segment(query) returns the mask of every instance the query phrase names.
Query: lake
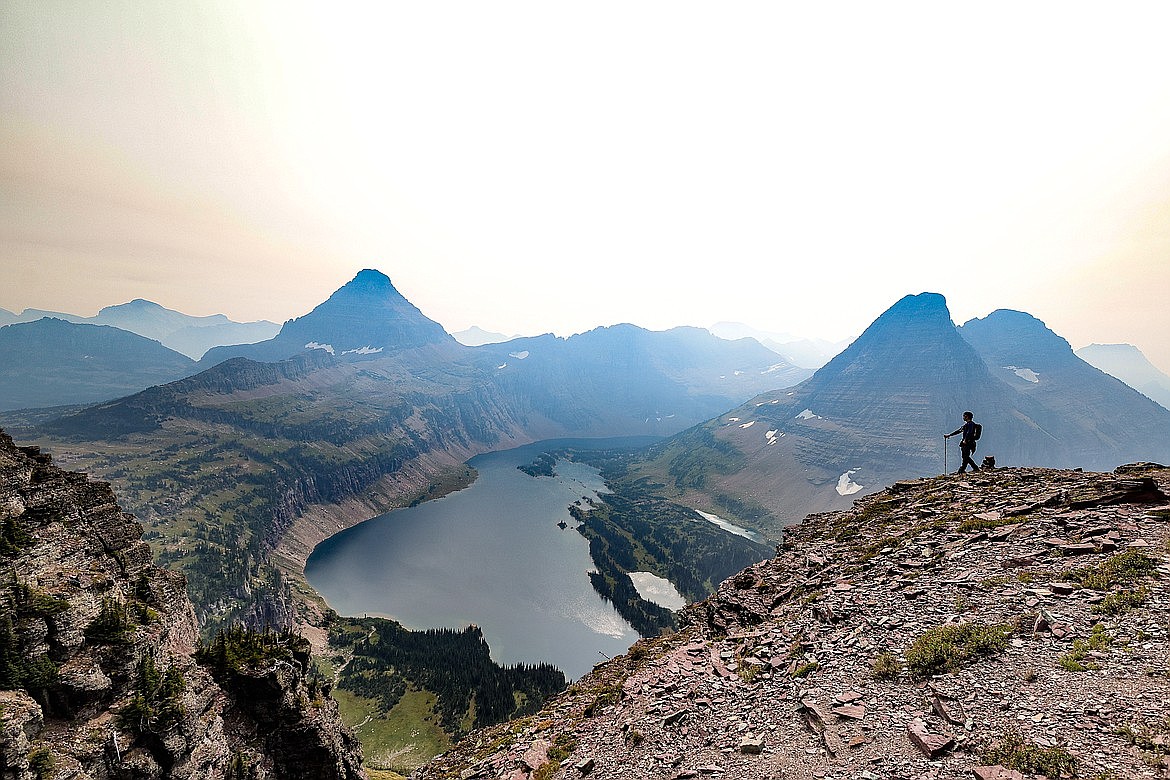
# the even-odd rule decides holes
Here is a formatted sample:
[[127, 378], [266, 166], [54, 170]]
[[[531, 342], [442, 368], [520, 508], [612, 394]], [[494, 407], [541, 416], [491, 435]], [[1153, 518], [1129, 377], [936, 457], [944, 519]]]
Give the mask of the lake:
[[367, 615], [391, 618], [411, 629], [481, 627], [495, 661], [504, 664], [548, 662], [575, 680], [605, 658], [624, 653], [638, 637], [635, 631], [593, 590], [586, 573], [593, 569], [586, 540], [574, 530], [567, 506], [584, 497], [596, 498], [606, 488], [596, 468], [568, 461], [558, 461], [555, 477], [531, 477], [517, 469], [544, 452], [562, 447], [597, 448], [644, 445], [655, 438], [619, 439], [554, 440], [478, 456], [468, 462], [479, 474], [472, 486], [442, 498], [379, 516], [323, 541], [309, 557], [305, 571], [308, 581], [340, 615]]

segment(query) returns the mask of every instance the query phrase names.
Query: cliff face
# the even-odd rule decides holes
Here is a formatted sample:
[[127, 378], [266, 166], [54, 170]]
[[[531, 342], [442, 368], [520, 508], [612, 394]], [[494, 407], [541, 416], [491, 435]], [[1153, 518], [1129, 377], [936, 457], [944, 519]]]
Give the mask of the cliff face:
[[[57, 468], [35, 449], [21, 450], [0, 430], [0, 710], [0, 768], [4, 778], [313, 778], [364, 778], [357, 742], [341, 725], [328, 693], [310, 679], [307, 643], [296, 637], [236, 637], [225, 652], [196, 661], [197, 624], [182, 576], [152, 565], [150, 547], [141, 540], [142, 527], [120, 509], [108, 484]], [[249, 640], [261, 650], [246, 654]]]
[[1035, 469], [1008, 469], [904, 482], [858, 501], [849, 511], [811, 516], [789, 531], [776, 557], [748, 568], [722, 584], [717, 594], [684, 610], [678, 635], [637, 643], [626, 656], [601, 664], [533, 718], [475, 734], [416, 773], [414, 778], [667, 778], [732, 777], [742, 780], [825, 778], [880, 780], [1023, 780], [1027, 778], [1158, 778], [1170, 775], [1170, 532], [1170, 470], [1144, 465], [1101, 474]]

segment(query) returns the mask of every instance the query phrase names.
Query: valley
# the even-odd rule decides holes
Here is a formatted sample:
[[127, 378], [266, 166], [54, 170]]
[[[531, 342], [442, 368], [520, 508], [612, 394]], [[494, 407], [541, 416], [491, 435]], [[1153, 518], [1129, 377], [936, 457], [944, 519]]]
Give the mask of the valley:
[[1170, 160], [1169, 5], [1153, 3], [962, 7], [952, 4], [679, 4], [1, 1], [0, 33], [0, 780], [1170, 780]]
[[[216, 353], [225, 359], [194, 375], [114, 400], [58, 410], [19, 410], [0, 419], [23, 443], [36, 443], [67, 465], [112, 481], [127, 509], [137, 515], [159, 563], [184, 573], [204, 637], [236, 624], [298, 628], [316, 648], [319, 673], [334, 679], [346, 722], [361, 729], [370, 766], [406, 771], [465, 732], [522, 711], [467, 703], [507, 700], [501, 685], [526, 712], [556, 688], [547, 668], [573, 679], [642, 638], [677, 631], [677, 615], [644, 596], [630, 574], [668, 584], [687, 602], [700, 602], [741, 570], [769, 557], [789, 526], [811, 513], [836, 510], [901, 479], [935, 474], [941, 469], [942, 437], [965, 406], [986, 426], [981, 446], [1007, 466], [1042, 464], [1099, 468], [1136, 460], [1170, 460], [1170, 412], [1078, 359], [1065, 342], [1027, 314], [1006, 311], [956, 328], [941, 295], [907, 296], [882, 315], [860, 338], [809, 377], [752, 340], [726, 341], [686, 327], [658, 333], [629, 326], [604, 327], [565, 340], [547, 336], [466, 348], [399, 296], [386, 277], [368, 270], [270, 341]], [[439, 666], [471, 623], [481, 675], [450, 688], [437, 685], [418, 655], [409, 670], [385, 667], [387, 656], [423, 641]], [[506, 503], [495, 517], [477, 497], [494, 490], [508, 500], [556, 485], [538, 514]], [[657, 440], [637, 449], [604, 449], [549, 439], [635, 435]], [[476, 471], [502, 462], [503, 488]], [[391, 696], [371, 696], [381, 678]]]

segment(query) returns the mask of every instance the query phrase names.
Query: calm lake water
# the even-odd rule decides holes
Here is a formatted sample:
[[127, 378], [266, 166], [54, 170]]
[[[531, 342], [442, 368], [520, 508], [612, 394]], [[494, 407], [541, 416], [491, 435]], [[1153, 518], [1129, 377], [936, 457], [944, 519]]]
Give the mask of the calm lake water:
[[[585, 538], [575, 531], [567, 507], [584, 496], [595, 497], [606, 488], [595, 468], [562, 460], [556, 465], [557, 477], [532, 478], [516, 467], [533, 461], [541, 452], [567, 445], [596, 448], [645, 444], [654, 439], [558, 440], [478, 456], [469, 462], [480, 474], [470, 487], [442, 498], [379, 516], [329, 538], [315, 549], [306, 566], [306, 578], [338, 613], [351, 616], [366, 615], [392, 618], [410, 629], [481, 627], [495, 660], [502, 664], [550, 662], [575, 680], [605, 657], [623, 653], [637, 638], [636, 632], [592, 589], [586, 573], [593, 568]], [[564, 530], [556, 525], [560, 520], [570, 524]]]

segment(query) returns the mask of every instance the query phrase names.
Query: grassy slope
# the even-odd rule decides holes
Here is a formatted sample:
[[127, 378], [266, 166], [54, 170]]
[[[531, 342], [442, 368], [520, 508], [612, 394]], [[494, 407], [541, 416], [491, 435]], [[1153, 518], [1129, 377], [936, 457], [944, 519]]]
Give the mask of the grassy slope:
[[372, 769], [405, 774], [452, 746], [452, 740], [439, 724], [436, 709], [437, 700], [434, 694], [411, 688], [391, 711], [383, 716], [376, 701], [364, 698], [345, 690], [334, 689], [333, 696], [338, 701], [343, 720], [361, 741], [367, 767]]

